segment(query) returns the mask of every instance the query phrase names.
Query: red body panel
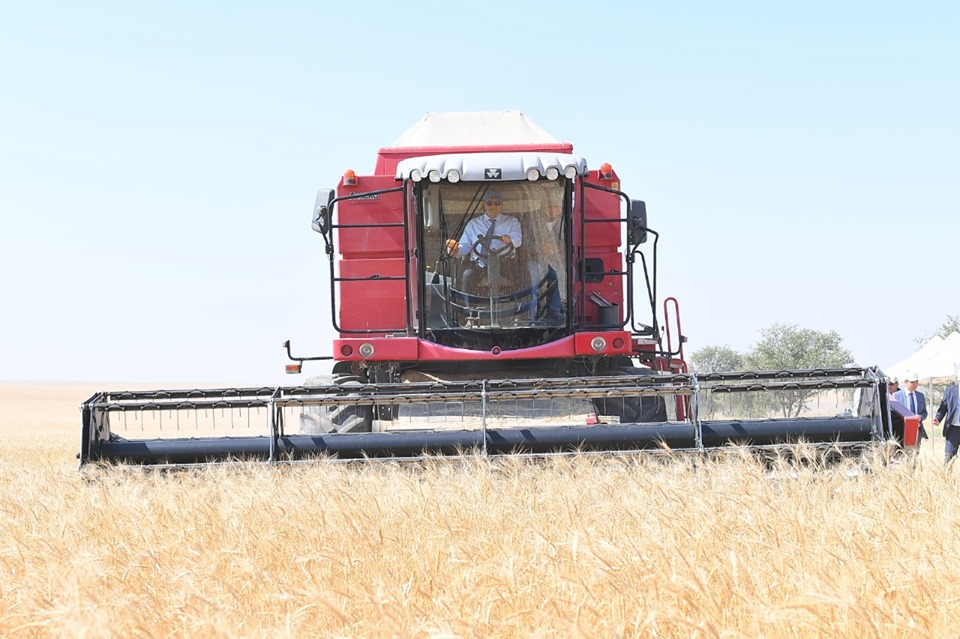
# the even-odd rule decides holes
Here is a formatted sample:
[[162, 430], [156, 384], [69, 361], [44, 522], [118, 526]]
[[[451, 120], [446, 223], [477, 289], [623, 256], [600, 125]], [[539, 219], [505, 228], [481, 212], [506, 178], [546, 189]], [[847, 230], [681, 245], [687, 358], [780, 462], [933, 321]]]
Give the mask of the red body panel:
[[[340, 325], [342, 329], [353, 330], [373, 330], [386, 333], [406, 332], [406, 317], [405, 288], [403, 280], [364, 280], [362, 281], [340, 281]], [[373, 259], [344, 259], [340, 266], [340, 278], [403, 277], [405, 271], [406, 263], [402, 257]]]
[[[607, 331], [605, 332], [592, 332], [578, 333], [574, 335], [575, 341], [575, 349], [577, 355], [595, 355], [630, 354], [632, 349], [631, 338], [631, 333], [624, 331]], [[606, 349], [598, 352], [592, 348], [591, 343], [593, 339], [598, 336], [602, 336], [606, 341], [607, 345]], [[621, 344], [618, 346], [614, 345], [617, 343]]]
[[[403, 277], [406, 269], [403, 226], [386, 226], [387, 224], [403, 224], [403, 195], [399, 191], [360, 199], [349, 199], [340, 201], [337, 234], [337, 250], [341, 253], [340, 278], [375, 278], [362, 281], [340, 281], [339, 286], [339, 307], [340, 328], [346, 330], [373, 330], [392, 333], [406, 331], [406, 290], [403, 280], [377, 280], [376, 278]], [[356, 185], [345, 186], [341, 183], [338, 189], [338, 197], [397, 187], [396, 180], [383, 176], [361, 176]]]
[[[584, 209], [587, 213], [585, 219], [590, 220], [610, 219], [611, 223], [599, 222], [587, 222], [584, 246], [588, 251], [595, 249], [616, 251], [621, 244], [622, 227], [619, 223], [621, 199], [615, 194], [593, 189], [584, 189]], [[596, 179], [596, 173], [592, 172], [590, 177], [586, 181], [608, 187], [611, 181]]]
[[373, 345], [375, 350], [373, 359], [381, 361], [415, 361], [419, 359], [419, 339], [412, 337], [393, 338], [379, 337], [366, 337], [362, 338], [343, 338], [334, 340], [334, 350], [337, 359], [346, 360], [363, 360], [358, 351], [361, 344], [368, 343]]
[[[621, 201], [616, 194], [594, 189], [584, 189], [584, 202], [583, 209], [576, 209], [574, 213], [575, 222], [582, 216], [587, 221], [584, 226], [583, 253], [586, 259], [596, 259], [602, 261], [602, 271], [621, 271], [623, 258], [621, 251], [622, 237], [622, 227], [619, 222]], [[586, 322], [591, 323], [600, 323], [601, 307], [591, 299], [591, 293], [597, 293], [602, 299], [618, 307], [615, 314], [615, 321], [619, 322], [623, 320], [624, 294], [624, 277], [608, 275], [598, 282], [584, 282], [586, 306]], [[600, 179], [597, 172], [593, 170], [586, 181], [610, 188], [619, 181], [616, 175], [612, 179], [606, 180]], [[606, 219], [612, 220], [608, 223], [592, 221]], [[576, 236], [574, 241], [580, 243], [580, 237]]]
[[[624, 331], [579, 333], [544, 345], [512, 351], [477, 351], [466, 349], [447, 347], [414, 337], [354, 337], [334, 340], [335, 359], [348, 360], [363, 360], [358, 351], [361, 344], [368, 343], [374, 346], [374, 355], [371, 359], [381, 361], [445, 361], [468, 360], [476, 361], [542, 359], [566, 359], [580, 355], [601, 355], [590, 346], [594, 337], [601, 336], [607, 341], [607, 349], [601, 352], [605, 355], [629, 355], [631, 351], [630, 333]], [[623, 346], [614, 347], [614, 342], [619, 339]], [[345, 346], [349, 346], [349, 354], [344, 354]]]
[[[373, 257], [403, 257], [403, 228], [399, 226], [387, 227], [383, 224], [403, 224], [403, 198], [400, 192], [381, 194], [363, 199], [342, 200], [340, 204], [339, 223], [344, 226], [356, 226], [356, 228], [339, 228], [337, 235], [337, 246], [345, 261], [358, 258]], [[380, 176], [364, 176], [358, 180], [358, 184], [351, 186], [340, 185], [338, 189], [338, 197], [359, 193], [387, 189], [398, 186], [394, 179]]]

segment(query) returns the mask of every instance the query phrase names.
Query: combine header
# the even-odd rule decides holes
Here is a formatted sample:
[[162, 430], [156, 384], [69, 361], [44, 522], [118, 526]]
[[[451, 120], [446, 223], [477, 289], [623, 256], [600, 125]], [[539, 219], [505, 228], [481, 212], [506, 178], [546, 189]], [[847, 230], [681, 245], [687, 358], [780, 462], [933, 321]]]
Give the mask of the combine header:
[[[81, 463], [112, 460], [142, 464], [180, 464], [242, 459], [286, 461], [319, 457], [409, 459], [432, 455], [555, 454], [618, 451], [704, 450], [731, 445], [766, 447], [805, 442], [844, 451], [897, 437], [897, 416], [890, 411], [884, 375], [875, 369], [768, 371], [694, 375], [686, 369], [677, 300], [668, 297], [660, 306], [657, 290], [657, 232], [648, 226], [645, 202], [628, 198], [609, 163], [592, 170], [569, 144], [557, 141], [518, 112], [430, 115], [379, 154], [371, 176], [346, 171], [337, 189], [318, 192], [311, 225], [321, 236], [329, 264], [334, 365], [332, 378], [291, 387], [101, 392], [82, 405]], [[288, 373], [301, 374], [304, 362], [332, 357], [293, 357], [287, 341]]]

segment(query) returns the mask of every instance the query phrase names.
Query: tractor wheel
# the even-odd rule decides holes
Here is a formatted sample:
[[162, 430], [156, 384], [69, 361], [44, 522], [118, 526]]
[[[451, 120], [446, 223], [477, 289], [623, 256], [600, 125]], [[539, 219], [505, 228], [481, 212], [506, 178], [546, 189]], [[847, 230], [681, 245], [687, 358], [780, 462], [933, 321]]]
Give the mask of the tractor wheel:
[[[668, 418], [664, 398], [659, 396], [627, 396], [618, 398], [599, 398], [593, 400], [599, 415], [618, 416], [621, 423], [665, 422]], [[630, 367], [611, 371], [607, 375], [639, 375], [650, 372], [644, 369]]]
[[[314, 407], [304, 410], [300, 417], [300, 433], [316, 435], [339, 433], [363, 433], [372, 431], [373, 417], [372, 406], [341, 405]], [[347, 388], [353, 386], [362, 386], [365, 382], [361, 377], [341, 367], [339, 362], [334, 368], [333, 375], [333, 384]]]

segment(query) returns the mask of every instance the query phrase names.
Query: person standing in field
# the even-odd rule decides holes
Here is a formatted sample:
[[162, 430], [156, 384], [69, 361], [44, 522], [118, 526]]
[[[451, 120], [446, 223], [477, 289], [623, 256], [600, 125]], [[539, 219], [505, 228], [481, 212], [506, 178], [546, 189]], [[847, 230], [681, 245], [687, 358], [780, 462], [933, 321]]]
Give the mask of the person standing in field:
[[[960, 386], [955, 382], [946, 388], [943, 399], [932, 422], [935, 427], [943, 421], [943, 435], [946, 441], [945, 446], [945, 464], [949, 463], [957, 454], [960, 443]], [[960, 370], [960, 363], [956, 363], [955, 368], [955, 376]]]
[[916, 373], [910, 372], [905, 377], [905, 389], [897, 390], [893, 395], [893, 399], [897, 401], [916, 415], [920, 417], [920, 422], [917, 441], [918, 450], [922, 440], [928, 437], [922, 422], [927, 418], [928, 414], [925, 397], [923, 393], [918, 390], [919, 381], [919, 377]]

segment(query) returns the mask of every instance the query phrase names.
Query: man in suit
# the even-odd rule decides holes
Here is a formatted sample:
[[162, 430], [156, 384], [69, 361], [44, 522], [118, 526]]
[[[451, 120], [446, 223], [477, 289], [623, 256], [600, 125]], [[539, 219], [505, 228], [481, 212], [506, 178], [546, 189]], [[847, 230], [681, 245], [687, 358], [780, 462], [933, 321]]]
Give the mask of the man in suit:
[[919, 376], [915, 373], [909, 371], [905, 377], [905, 389], [898, 390], [892, 395], [894, 399], [920, 417], [920, 423], [917, 442], [918, 449], [922, 439], [929, 438], [922, 423], [928, 416], [928, 412], [924, 394], [918, 390], [919, 380]]
[[[932, 422], [935, 427], [943, 421], [943, 435], [946, 439], [945, 450], [945, 464], [950, 462], [957, 453], [960, 446], [960, 389], [957, 382], [946, 388], [943, 399]], [[960, 362], [954, 369], [960, 371]]]

